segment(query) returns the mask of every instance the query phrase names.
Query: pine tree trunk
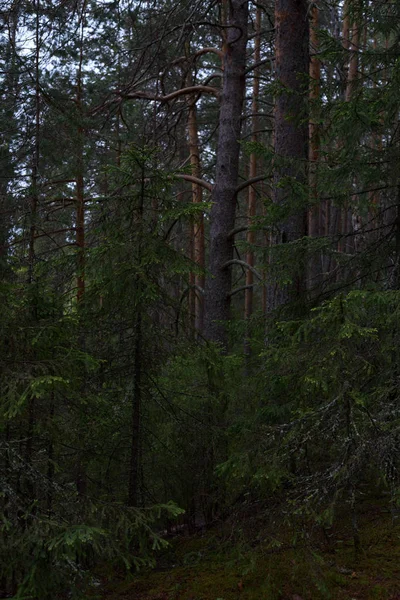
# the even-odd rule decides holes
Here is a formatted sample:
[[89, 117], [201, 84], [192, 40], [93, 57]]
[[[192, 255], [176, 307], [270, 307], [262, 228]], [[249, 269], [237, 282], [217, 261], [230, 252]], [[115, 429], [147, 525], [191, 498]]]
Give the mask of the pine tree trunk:
[[[202, 333], [204, 326], [204, 297], [200, 290], [204, 290], [205, 280], [204, 272], [205, 264], [204, 216], [201, 211], [194, 217], [193, 226], [193, 255], [194, 263], [203, 271], [201, 274], [196, 273], [193, 281], [194, 287], [194, 309], [195, 321], [194, 323], [196, 332]], [[196, 106], [193, 100], [189, 106], [188, 126], [189, 140], [190, 163], [192, 168], [192, 174], [199, 179], [201, 176], [201, 171], [199, 145], [198, 137], [197, 116]], [[203, 200], [202, 191], [202, 186], [196, 183], [192, 183], [192, 195], [194, 204], [201, 204]]]
[[[248, 247], [246, 255], [246, 263], [254, 268], [254, 257], [255, 231], [251, 229], [256, 215], [256, 189], [252, 184], [248, 190], [247, 210], [248, 224], [249, 230], [247, 231], [246, 240]], [[246, 333], [244, 347], [244, 352], [246, 356], [250, 356], [251, 351], [250, 342], [249, 321], [253, 313], [254, 287], [254, 275], [251, 269], [247, 269], [245, 283], [245, 301], [244, 316], [246, 323]], [[258, 129], [259, 127], [257, 114], [259, 105], [259, 69], [257, 68], [253, 72], [252, 109], [252, 135], [251, 139], [255, 144], [258, 140]], [[261, 8], [258, 6], [256, 10], [255, 27], [255, 33], [254, 64], [260, 63], [261, 47]], [[249, 179], [257, 177], [257, 157], [255, 151], [250, 154]]]
[[131, 507], [138, 507], [139, 493], [140, 455], [141, 425], [142, 387], [142, 352], [141, 348], [142, 340], [142, 318], [140, 306], [136, 315], [135, 338], [135, 342], [133, 362], [133, 375], [134, 379], [132, 403], [131, 424], [131, 448], [128, 487], [128, 496], [127, 505]]
[[[303, 185], [306, 181], [306, 164], [308, 156], [308, 130], [306, 104], [306, 96], [308, 89], [309, 53], [308, 1], [304, 0], [276, 0], [275, 7], [276, 53], [276, 81], [280, 87], [275, 103], [275, 143], [276, 165], [274, 177], [273, 203], [290, 208], [290, 215], [286, 220], [278, 225], [279, 232], [274, 243], [290, 243], [306, 235], [306, 212], [299, 199], [294, 197], [297, 206], [292, 207], [293, 193], [290, 181], [294, 180]], [[294, 275], [291, 284], [281, 285], [278, 280], [273, 286], [269, 285], [269, 310], [276, 309], [300, 298], [304, 292], [305, 276], [303, 265]], [[274, 260], [274, 254], [270, 260]]]
[[[357, 20], [360, 16], [360, 6], [357, 0], [353, 5], [353, 14], [351, 20], [349, 12], [350, 6], [347, 2], [345, 8], [347, 11], [344, 15], [343, 40], [345, 49], [350, 51], [345, 92], [345, 101], [350, 102], [353, 98], [357, 83], [358, 75], [358, 55], [360, 40], [360, 29]], [[348, 253], [349, 249], [348, 235], [351, 230], [352, 211], [349, 207], [349, 203], [345, 201], [345, 205], [340, 210], [340, 228], [339, 233], [341, 236], [339, 243], [339, 251]], [[353, 198], [355, 204], [357, 199]]]
[[[77, 257], [76, 275], [77, 289], [76, 296], [78, 313], [80, 318], [79, 329], [79, 344], [82, 350], [84, 350], [85, 342], [81, 319], [85, 296], [85, 208], [84, 185], [84, 130], [81, 122], [78, 127], [77, 136], [76, 173], [76, 235]], [[84, 16], [82, 13], [82, 20], [80, 36], [80, 50], [78, 70], [77, 74], [76, 103], [78, 114], [78, 120], [82, 120], [83, 116], [82, 93], [83, 40], [84, 34]], [[84, 462], [84, 452], [82, 446], [78, 450], [76, 480], [76, 488], [79, 496], [85, 496], [87, 489], [87, 485], [86, 468]], [[82, 373], [82, 392], [84, 395], [86, 374]], [[81, 441], [82, 440], [78, 440], [78, 445]]]
[[[127, 505], [133, 507], [139, 506], [139, 487], [140, 475], [142, 471], [141, 466], [141, 440], [142, 434], [141, 429], [142, 393], [143, 365], [142, 352], [143, 325], [142, 308], [142, 302], [140, 299], [136, 307], [135, 324], [135, 340], [133, 362], [133, 394], [131, 402], [131, 440]], [[143, 229], [143, 217], [145, 193], [145, 170], [142, 164], [141, 189], [140, 202], [136, 227], [138, 231], [138, 251], [137, 262], [140, 266], [142, 259]], [[139, 299], [141, 294], [141, 282], [139, 277], [135, 286]]]
[[[40, 112], [41, 108], [40, 103], [40, 0], [37, 0], [36, 5], [35, 54], [35, 128], [32, 173], [31, 221], [29, 241], [28, 272], [28, 283], [30, 286], [35, 285], [34, 272], [36, 259], [35, 248], [36, 225], [38, 209], [39, 195], [38, 184], [39, 178], [40, 134]], [[33, 458], [33, 450], [34, 432], [36, 420], [36, 404], [37, 398], [33, 396], [29, 399], [28, 406], [28, 422], [26, 438], [25, 455], [26, 464], [31, 467]], [[37, 304], [33, 301], [31, 309], [31, 316], [33, 321], [37, 322]], [[34, 483], [29, 479], [28, 486], [28, 492], [32, 499], [35, 498]]]
[[14, 174], [12, 155], [13, 128], [9, 126], [14, 122], [17, 99], [17, 92], [18, 74], [16, 50], [16, 41], [19, 18], [19, 6], [16, 2], [13, 7], [9, 12], [8, 21], [8, 40], [5, 51], [3, 65], [4, 71], [3, 90], [4, 98], [7, 99], [3, 106], [5, 119], [10, 129], [10, 133], [2, 132], [1, 138], [0, 159], [1, 178], [0, 179], [0, 212], [1, 216], [0, 223], [0, 279], [4, 280], [4, 276], [9, 272], [9, 268], [7, 264], [7, 248], [9, 232], [12, 226], [11, 220], [8, 214], [9, 208], [9, 204], [7, 196], [10, 183]]
[[[319, 46], [318, 37], [319, 11], [318, 7], [314, 5], [311, 12], [310, 33], [311, 56], [310, 57], [310, 110], [311, 112], [309, 126], [309, 182], [311, 207], [308, 216], [308, 236], [312, 238], [316, 238], [320, 236], [324, 230], [323, 213], [318, 200], [317, 179], [317, 163], [319, 156], [319, 139], [318, 116], [318, 108], [317, 104], [320, 94], [320, 75], [321, 67], [319, 58], [316, 55]], [[307, 281], [308, 287], [312, 294], [315, 294], [321, 281], [322, 268], [322, 264], [320, 252], [312, 250], [308, 266], [309, 270]]]
[[244, 98], [248, 15], [248, 1], [232, 0], [230, 4], [229, 27], [227, 31], [226, 47], [224, 57], [223, 86], [219, 119], [219, 129], [217, 153], [216, 180], [212, 195], [212, 207], [211, 211], [209, 277], [206, 285], [205, 306], [205, 336], [208, 340], [219, 343], [224, 349], [228, 347], [226, 324], [230, 316], [230, 304], [231, 276], [230, 267], [226, 265], [233, 257], [233, 242], [228, 235], [235, 225], [236, 202], [236, 191], [239, 167], [241, 117]]

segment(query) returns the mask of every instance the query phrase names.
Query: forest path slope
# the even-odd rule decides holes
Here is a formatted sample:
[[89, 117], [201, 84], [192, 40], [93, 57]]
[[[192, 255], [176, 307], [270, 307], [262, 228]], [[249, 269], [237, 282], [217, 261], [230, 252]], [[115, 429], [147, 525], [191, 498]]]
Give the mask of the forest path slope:
[[400, 519], [378, 505], [368, 505], [360, 521], [361, 549], [355, 553], [351, 528], [345, 517], [339, 525], [323, 533], [321, 528], [315, 528], [312, 536], [297, 536], [283, 527], [273, 537], [269, 534], [256, 544], [233, 541], [233, 535], [215, 530], [192, 536], [178, 537], [173, 540], [167, 553], [160, 557], [159, 565], [156, 569], [136, 576], [128, 582], [111, 577], [105, 584], [101, 600], [383, 600], [400, 600]]

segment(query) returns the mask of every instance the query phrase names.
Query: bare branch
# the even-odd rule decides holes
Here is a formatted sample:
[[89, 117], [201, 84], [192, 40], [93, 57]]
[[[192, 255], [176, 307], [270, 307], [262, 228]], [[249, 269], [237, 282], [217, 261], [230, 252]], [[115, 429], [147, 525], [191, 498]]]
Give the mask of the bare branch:
[[222, 60], [224, 56], [223, 51], [219, 49], [214, 47], [206, 47], [202, 49], [201, 49], [195, 53], [194, 57], [197, 58], [197, 57], [207, 53], [212, 53], [217, 54]]
[[236, 192], [237, 194], [248, 187], [254, 184], [264, 180], [268, 178], [270, 176], [268, 175], [260, 175], [245, 181], [238, 185], [237, 189], [236, 187]]
[[274, 59], [274, 57], [272, 56], [267, 58], [266, 58], [248, 66], [245, 72], [246, 75], [252, 71], [265, 64], [273, 61]]
[[244, 268], [250, 270], [261, 282], [262, 278], [260, 274], [259, 274], [257, 270], [246, 262], [241, 260], [235, 259], [234, 259], [227, 261], [222, 267], [222, 269], [228, 268], [229, 266], [236, 265], [242, 266]]
[[203, 187], [209, 191], [212, 192], [213, 188], [212, 184], [204, 180], [205, 179], [198, 178], [189, 174], [185, 174], [179, 173], [180, 174], [175, 174], [174, 177], [177, 178], [183, 179], [192, 183], [194, 183]]
[[130, 92], [124, 95], [120, 94], [124, 99], [134, 99], [141, 98], [159, 102], [162, 103], [168, 102], [182, 95], [187, 95], [199, 93], [209, 93], [215, 95], [217, 98], [219, 95], [219, 90], [214, 87], [203, 85], [197, 85], [195, 86], [191, 86], [184, 88], [179, 89], [169, 94], [162, 96], [143, 91], [136, 91]]
[[228, 237], [228, 239], [233, 239], [237, 234], [248, 230], [248, 226], [238, 226], [229, 232]]
[[254, 287], [254, 284], [249, 284], [251, 285], [246, 285], [236, 288], [229, 293], [227, 297], [231, 297], [236, 294], [246, 290], [251, 289]]

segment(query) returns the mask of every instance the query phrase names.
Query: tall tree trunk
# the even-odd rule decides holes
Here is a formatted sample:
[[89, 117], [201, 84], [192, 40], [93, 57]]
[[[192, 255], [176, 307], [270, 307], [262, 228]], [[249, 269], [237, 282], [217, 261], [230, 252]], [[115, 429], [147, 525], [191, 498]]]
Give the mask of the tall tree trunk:
[[[256, 189], [254, 185], [250, 185], [248, 191], [247, 212], [249, 228], [246, 235], [246, 239], [248, 246], [246, 257], [247, 264], [254, 268], [254, 257], [255, 231], [251, 229], [256, 215]], [[246, 323], [246, 332], [244, 350], [246, 356], [250, 356], [251, 351], [250, 342], [249, 321], [253, 313], [254, 285], [254, 275], [252, 269], [246, 269], [245, 290], [245, 303], [244, 316]], [[252, 109], [252, 135], [251, 139], [254, 143], [258, 141], [258, 131], [259, 125], [258, 121], [259, 95], [260, 82], [259, 77], [260, 72], [257, 67], [253, 72]], [[259, 5], [256, 10], [255, 29], [254, 64], [260, 63], [261, 47], [261, 8]], [[253, 151], [250, 156], [249, 175], [250, 180], [257, 176], [257, 155]]]
[[[133, 507], [138, 506], [139, 502], [139, 486], [141, 470], [141, 425], [143, 369], [142, 350], [143, 327], [142, 318], [141, 282], [139, 277], [135, 285], [139, 299], [136, 307], [135, 324], [135, 340], [133, 362], [133, 392], [131, 404], [131, 439], [130, 458], [128, 482], [128, 492], [127, 505]], [[143, 228], [143, 218], [145, 191], [145, 168], [142, 164], [140, 201], [138, 215], [138, 221], [136, 225], [138, 232], [138, 247], [137, 264], [140, 265], [142, 260]]]
[[[77, 271], [76, 275], [77, 287], [76, 297], [78, 313], [80, 318], [79, 327], [79, 345], [83, 351], [85, 347], [85, 339], [83, 329], [82, 312], [85, 296], [85, 208], [84, 185], [84, 141], [82, 89], [83, 84], [82, 79], [84, 31], [85, 8], [85, 4], [82, 8], [81, 20], [80, 43], [80, 51], [77, 75], [76, 94], [76, 103], [79, 122], [77, 134], [76, 179], [76, 235], [77, 257]], [[83, 447], [78, 448], [76, 483], [76, 488], [79, 495], [82, 496], [86, 495], [87, 481]], [[85, 388], [86, 372], [82, 373], [82, 393], [85, 393]], [[81, 439], [77, 441], [81, 444]]]
[[228, 237], [235, 224], [236, 200], [236, 190], [238, 178], [240, 146], [241, 117], [245, 88], [245, 75], [248, 17], [248, 2], [241, 0], [231, 0], [226, 45], [223, 64], [223, 85], [219, 119], [219, 130], [217, 150], [216, 180], [212, 195], [212, 207], [211, 211], [209, 277], [206, 285], [205, 306], [205, 335], [208, 340], [219, 343], [226, 349], [228, 340], [226, 326], [230, 313], [231, 270], [228, 264], [233, 254], [233, 241]]
[[[311, 48], [310, 65], [310, 106], [309, 139], [309, 182], [311, 206], [309, 210], [308, 219], [308, 236], [312, 238], [316, 238], [320, 236], [324, 230], [324, 212], [318, 201], [317, 178], [317, 163], [319, 156], [318, 102], [320, 95], [320, 75], [321, 67], [319, 58], [316, 54], [319, 46], [318, 37], [319, 11], [318, 7], [314, 5], [311, 12], [310, 31], [310, 44]], [[309, 261], [308, 288], [313, 294], [317, 289], [318, 285], [321, 281], [322, 267], [321, 255], [313, 250]]]
[[[275, 0], [276, 58], [276, 81], [280, 88], [275, 103], [275, 141], [276, 167], [274, 175], [274, 203], [288, 208], [289, 215], [286, 220], [278, 225], [279, 232], [275, 243], [286, 243], [295, 241], [304, 236], [306, 231], [306, 213], [300, 198], [294, 196], [292, 181], [302, 184], [306, 182], [306, 163], [308, 156], [308, 130], [306, 104], [306, 96], [308, 88], [309, 60], [309, 41], [308, 4], [307, 0]], [[269, 310], [276, 309], [300, 298], [304, 290], [304, 267], [300, 267], [294, 275], [291, 284], [283, 285], [277, 281], [274, 286], [269, 286]], [[294, 198], [296, 204], [291, 206]]]
[[[31, 222], [29, 240], [28, 263], [28, 286], [35, 285], [34, 276], [34, 270], [36, 261], [35, 250], [36, 224], [37, 218], [39, 194], [38, 187], [40, 144], [40, 39], [40, 0], [37, 0], [36, 5], [35, 50], [35, 127], [34, 144], [31, 180], [32, 184], [31, 207]], [[25, 458], [27, 465], [31, 465], [33, 457], [33, 441], [36, 417], [35, 412], [36, 399], [33, 395], [28, 402], [28, 424], [26, 437]], [[37, 303], [33, 300], [31, 308], [31, 317], [34, 323], [37, 321]], [[28, 486], [29, 494], [33, 499], [35, 496], [33, 482], [30, 480]]]
[[[374, 230], [377, 225], [377, 215], [379, 207], [381, 203], [381, 195], [380, 191], [372, 191], [370, 195], [369, 221], [371, 230]], [[373, 147], [377, 156], [381, 155], [383, 148], [383, 142], [382, 131], [372, 133], [372, 141]], [[386, 69], [383, 73], [382, 89], [385, 87], [386, 81]], [[371, 238], [375, 238], [379, 235], [378, 231], [374, 231], [368, 236]], [[378, 85], [377, 80], [378, 76], [375, 76], [373, 83], [373, 87], [375, 91]], [[377, 40], [375, 35], [373, 45], [374, 51], [377, 51]], [[365, 28], [368, 33], [368, 23]], [[380, 120], [383, 125], [382, 116]], [[386, 41], [386, 50], [387, 48], [387, 39]]]
[[142, 352], [141, 348], [142, 340], [142, 321], [141, 308], [139, 307], [136, 317], [135, 334], [135, 342], [133, 362], [133, 371], [134, 381], [132, 402], [131, 423], [131, 447], [128, 486], [128, 496], [127, 505], [133, 507], [138, 506], [139, 494], [140, 461], [141, 421], [142, 391]]
[[[196, 332], [202, 333], [204, 326], [204, 297], [202, 291], [205, 285], [205, 277], [204, 273], [205, 263], [204, 217], [202, 212], [199, 211], [195, 216], [193, 222], [193, 259], [195, 264], [202, 272], [196, 273], [193, 281], [194, 291], [194, 324]], [[192, 174], [199, 179], [201, 176], [201, 168], [198, 135], [196, 102], [192, 100], [189, 105], [188, 125], [189, 141], [190, 162], [192, 169]], [[203, 198], [202, 186], [197, 183], [192, 183], [192, 195], [194, 203], [201, 205]]]
[[0, 179], [0, 212], [1, 216], [0, 223], [0, 279], [3, 279], [6, 274], [10, 272], [7, 263], [7, 246], [9, 234], [11, 227], [11, 220], [8, 215], [9, 209], [7, 196], [10, 182], [14, 174], [14, 170], [12, 162], [12, 149], [13, 127], [9, 125], [14, 123], [17, 99], [17, 92], [18, 74], [16, 50], [16, 42], [20, 9], [19, 5], [16, 1], [8, 13], [8, 18], [9, 38], [6, 47], [3, 65], [4, 71], [4, 77], [2, 95], [3, 99], [2, 116], [8, 124], [9, 132], [3, 131], [0, 134], [0, 169], [2, 176]]
[[[360, 42], [360, 29], [358, 21], [360, 17], [360, 6], [357, 0], [353, 4], [353, 11], [350, 15], [350, 3], [346, 2], [344, 7], [345, 13], [344, 12], [343, 39], [344, 49], [350, 51], [345, 90], [345, 102], [350, 102], [353, 98], [357, 83], [358, 75], [358, 54]], [[347, 201], [340, 210], [339, 233], [341, 237], [339, 242], [338, 250], [345, 253], [349, 250], [348, 235], [351, 229], [351, 218], [352, 212]], [[355, 204], [357, 199], [355, 196], [353, 199]]]
[[[82, 126], [78, 127], [78, 147], [76, 185], [76, 234], [77, 256], [77, 300], [78, 304], [83, 301], [85, 292], [85, 209], [83, 161], [83, 136], [84, 134]], [[77, 101], [79, 109], [79, 118], [82, 118], [81, 85], [79, 80], [78, 88]]]

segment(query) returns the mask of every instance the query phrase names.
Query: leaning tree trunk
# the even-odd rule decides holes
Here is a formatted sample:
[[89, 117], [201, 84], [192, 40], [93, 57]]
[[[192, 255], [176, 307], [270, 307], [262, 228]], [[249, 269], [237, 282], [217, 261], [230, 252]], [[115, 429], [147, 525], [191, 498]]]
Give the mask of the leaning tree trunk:
[[[278, 224], [278, 232], [275, 242], [279, 244], [292, 242], [304, 236], [306, 231], [306, 212], [302, 200], [296, 192], [297, 185], [306, 183], [306, 164], [308, 156], [308, 131], [306, 102], [309, 75], [309, 36], [308, 13], [309, 4], [307, 0], [276, 0], [275, 5], [276, 57], [276, 81], [279, 88], [275, 104], [275, 163], [273, 200], [275, 204], [287, 208], [288, 214], [284, 222]], [[292, 275], [292, 284], [281, 284], [277, 281], [269, 287], [269, 311], [278, 308], [298, 299], [304, 291], [304, 266]], [[276, 258], [272, 254], [271, 265], [276, 267]]]
[[241, 119], [245, 88], [245, 75], [248, 17], [248, 1], [232, 0], [230, 4], [230, 11], [224, 56], [223, 86], [219, 119], [219, 131], [217, 151], [216, 179], [212, 197], [210, 236], [209, 276], [206, 287], [205, 302], [205, 324], [204, 331], [206, 339], [221, 344], [226, 350], [227, 344], [226, 322], [230, 315], [230, 303], [231, 275], [229, 263], [233, 255], [233, 241], [229, 235], [235, 224], [236, 194], [239, 166]]

